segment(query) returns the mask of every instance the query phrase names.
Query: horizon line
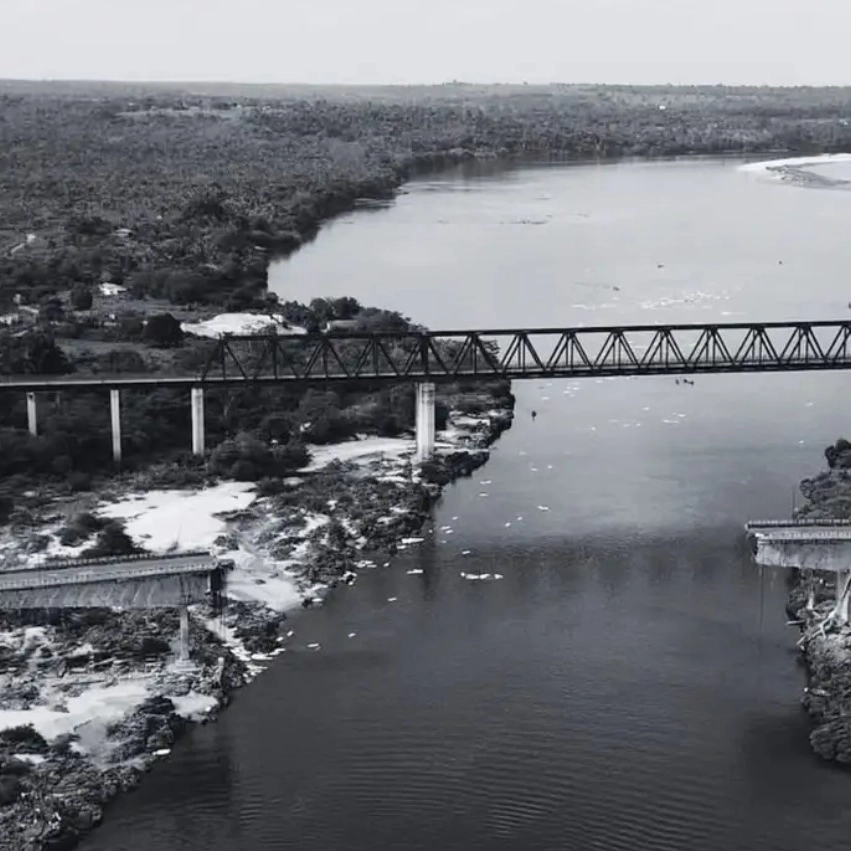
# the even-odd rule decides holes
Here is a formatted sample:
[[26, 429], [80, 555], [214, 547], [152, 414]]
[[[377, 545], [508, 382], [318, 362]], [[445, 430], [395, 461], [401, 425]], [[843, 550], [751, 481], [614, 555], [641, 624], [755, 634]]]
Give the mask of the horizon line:
[[409, 82], [403, 83], [353, 82], [248, 81], [220, 79], [128, 79], [108, 78], [0, 77], [0, 84], [16, 83], [73, 85], [78, 84], [170, 86], [190, 85], [268, 87], [272, 86], [305, 88], [394, 89], [465, 87], [576, 88], [585, 87], [651, 89], [667, 88], [674, 89], [712, 88], [733, 89], [842, 89], [851, 88], [851, 82], [822, 84], [808, 83], [789, 84], [759, 83], [723, 83], [719, 82], [685, 83], [658, 82], [654, 83], [604, 82], [584, 81], [569, 82], [563, 81], [536, 82], [522, 81], [491, 81], [449, 80], [437, 82]]

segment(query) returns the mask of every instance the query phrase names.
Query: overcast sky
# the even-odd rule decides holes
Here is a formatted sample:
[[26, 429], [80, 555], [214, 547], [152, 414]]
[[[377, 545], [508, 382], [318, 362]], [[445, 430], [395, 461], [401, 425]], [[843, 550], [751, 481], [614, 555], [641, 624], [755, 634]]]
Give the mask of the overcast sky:
[[540, 0], [125, 0], [0, 0], [0, 78], [149, 80], [340, 83], [436, 83], [455, 79], [472, 82], [553, 82], [843, 84], [851, 82], [848, 48], [851, 4], [844, 0]]

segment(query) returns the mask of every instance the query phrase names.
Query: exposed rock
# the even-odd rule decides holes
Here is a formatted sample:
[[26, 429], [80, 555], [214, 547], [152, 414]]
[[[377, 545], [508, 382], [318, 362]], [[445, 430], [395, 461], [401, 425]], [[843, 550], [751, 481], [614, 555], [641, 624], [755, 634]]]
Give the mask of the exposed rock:
[[[813, 750], [824, 759], [846, 764], [851, 763], [851, 665], [851, 627], [833, 628], [825, 635], [815, 627], [827, 617], [835, 602], [835, 576], [797, 570], [791, 572], [787, 613], [792, 619], [800, 622], [802, 633], [802, 658], [808, 674], [808, 685], [801, 702], [815, 724], [809, 738]], [[851, 475], [844, 469], [851, 446], [840, 440], [835, 447], [829, 447], [825, 452], [832, 470], [801, 482], [801, 491], [809, 502], [798, 512], [798, 516], [816, 519], [837, 519], [851, 517]]]
[[[168, 673], [164, 667], [179, 628], [176, 610], [114, 612], [106, 609], [12, 613], [0, 616], [4, 630], [42, 625], [56, 652], [46, 644], [11, 649], [0, 647], [0, 670], [10, 678], [9, 688], [0, 682], [0, 706], [27, 708], [40, 700], [39, 679], [48, 670], [54, 673], [109, 671], [109, 675], [154, 668], [158, 693], [110, 728], [106, 768], [74, 750], [75, 736], [64, 736], [49, 744], [30, 727], [0, 733], [0, 846], [5, 851], [37, 851], [71, 848], [103, 818], [102, 807], [119, 793], [134, 787], [153, 762], [153, 752], [170, 748], [189, 725], [165, 694], [178, 698], [192, 693], [214, 697], [220, 707], [227, 705], [233, 692], [251, 679], [252, 671], [246, 662], [194, 619], [190, 621], [190, 653], [198, 669], [190, 673]], [[356, 576], [357, 564], [368, 551], [395, 551], [397, 541], [418, 532], [445, 484], [480, 467], [488, 458], [487, 446], [511, 423], [512, 411], [483, 409], [488, 413], [466, 432], [462, 448], [438, 454], [416, 479], [411, 468], [389, 479], [337, 463], [308, 480], [297, 490], [273, 488], [264, 509], [271, 516], [253, 542], [283, 560], [308, 541], [309, 553], [300, 566], [303, 581], [331, 585]], [[273, 652], [286, 640], [287, 616], [256, 604], [230, 601], [223, 617], [247, 655]], [[307, 530], [305, 512], [327, 516], [332, 501], [334, 518], [345, 518]], [[85, 687], [71, 683], [59, 689], [65, 700]], [[229, 533], [218, 542], [233, 549], [239, 538]], [[235, 519], [243, 524], [259, 522], [250, 511]], [[306, 596], [306, 605], [321, 602], [321, 597]], [[12, 755], [33, 755], [29, 763]], [[479, 393], [482, 406], [493, 402]], [[212, 610], [197, 614], [210, 619]]]

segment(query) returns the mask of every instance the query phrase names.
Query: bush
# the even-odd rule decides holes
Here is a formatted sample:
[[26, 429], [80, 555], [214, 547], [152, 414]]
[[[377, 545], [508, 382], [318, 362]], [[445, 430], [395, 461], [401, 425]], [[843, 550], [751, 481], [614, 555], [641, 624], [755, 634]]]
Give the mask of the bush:
[[120, 523], [114, 520], [107, 520], [99, 533], [96, 544], [82, 553], [86, 557], [95, 557], [128, 555], [140, 551], [134, 544]]
[[92, 481], [92, 476], [80, 471], [76, 471], [69, 474], [66, 481], [72, 492], [76, 492], [87, 491], [91, 489]]
[[836, 468], [843, 469], [851, 467], [851, 442], [843, 438], [839, 438], [835, 444], [826, 448], [824, 453], [830, 470]]
[[48, 750], [48, 745], [45, 739], [35, 729], [32, 724], [28, 724], [10, 728], [0, 731], [0, 747], [13, 748], [18, 752], [32, 754], [45, 754]]
[[169, 313], [152, 315], [147, 321], [143, 334], [143, 339], [150, 345], [161, 348], [173, 348], [181, 345], [184, 338], [184, 333], [177, 319]]
[[80, 285], [73, 288], [70, 295], [70, 299], [71, 305], [74, 310], [80, 311], [91, 310], [93, 303], [93, 296], [90, 287]]
[[16, 777], [5, 774], [0, 774], [0, 808], [7, 806], [15, 802], [20, 795], [22, 787], [20, 780]]
[[60, 543], [66, 546], [74, 546], [84, 541], [96, 532], [104, 529], [109, 522], [88, 512], [84, 512], [75, 516], [69, 524], [62, 529], [59, 537]]

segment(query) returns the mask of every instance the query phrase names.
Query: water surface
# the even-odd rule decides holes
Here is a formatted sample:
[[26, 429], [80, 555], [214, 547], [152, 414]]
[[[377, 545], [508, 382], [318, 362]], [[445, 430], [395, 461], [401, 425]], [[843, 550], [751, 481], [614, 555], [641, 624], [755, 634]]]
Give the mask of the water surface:
[[[847, 430], [847, 374], [697, 376], [693, 387], [664, 378], [517, 382], [517, 420], [482, 471], [448, 489], [422, 544], [332, 595], [324, 609], [294, 615], [294, 642], [215, 724], [192, 732], [134, 794], [119, 801], [83, 849], [213, 851], [451, 849], [736, 849], [784, 851], [846, 849], [851, 828], [850, 777], [811, 756], [799, 699], [804, 676], [795, 661], [795, 632], [785, 626], [783, 577], [753, 567], [741, 530], [746, 519], [790, 514], [797, 479], [822, 467], [822, 447]], [[727, 160], [520, 169], [473, 179], [459, 173], [413, 183], [390, 209], [343, 215], [273, 275], [282, 298], [354, 295], [363, 303], [390, 306], [434, 328], [744, 319], [837, 318], [848, 314], [847, 233], [851, 196], [762, 182]], [[498, 570], [501, 581], [469, 582], [460, 573]]]

